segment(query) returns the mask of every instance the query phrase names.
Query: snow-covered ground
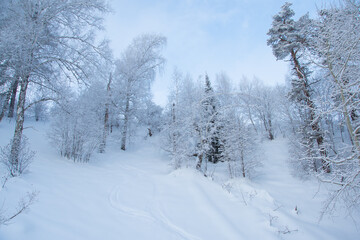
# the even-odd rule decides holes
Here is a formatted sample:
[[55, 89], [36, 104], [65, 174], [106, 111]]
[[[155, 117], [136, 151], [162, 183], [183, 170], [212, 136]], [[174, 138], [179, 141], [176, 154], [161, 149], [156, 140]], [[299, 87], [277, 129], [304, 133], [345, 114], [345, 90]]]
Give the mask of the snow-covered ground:
[[[358, 239], [360, 234], [351, 218], [337, 217], [326, 217], [319, 222], [321, 206], [327, 195], [326, 189], [320, 188], [315, 180], [302, 181], [291, 176], [286, 162], [288, 154], [285, 140], [266, 141], [263, 145], [264, 152], [263, 167], [259, 176], [250, 181], [242, 179], [225, 180], [226, 164], [217, 166], [211, 179], [190, 168], [173, 171], [166, 157], [161, 151], [155, 138], [144, 140], [135, 147], [126, 152], [120, 151], [117, 145], [109, 146], [106, 154], [98, 154], [92, 162], [85, 164], [74, 163], [59, 156], [50, 145], [46, 136], [47, 125], [40, 123], [27, 123], [33, 127], [25, 130], [25, 134], [29, 137], [32, 149], [37, 152], [36, 157], [27, 173], [17, 178], [10, 179], [0, 193], [0, 200], [4, 207], [5, 214], [10, 214], [16, 207], [18, 200], [28, 192], [35, 190], [39, 192], [36, 202], [30, 207], [30, 211], [15, 218], [10, 225], [0, 227], [0, 239], [9, 240], [28, 239], [32, 240], [51, 239], [67, 240], [74, 239], [187, 239], [191, 240], [232, 239]], [[13, 128], [11, 124], [1, 122], [0, 127], [0, 145], [4, 146], [10, 139]]]

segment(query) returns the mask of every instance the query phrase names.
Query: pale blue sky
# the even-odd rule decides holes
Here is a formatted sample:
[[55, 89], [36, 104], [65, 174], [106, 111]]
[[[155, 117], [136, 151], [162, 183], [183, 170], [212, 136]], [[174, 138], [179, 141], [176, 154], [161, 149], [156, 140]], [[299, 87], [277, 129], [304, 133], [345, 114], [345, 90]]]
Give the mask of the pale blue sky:
[[[287, 63], [276, 61], [272, 54], [271, 48], [266, 45], [267, 32], [271, 25], [272, 18], [279, 10], [286, 0], [151, 0], [112, 0], [111, 3], [114, 13], [109, 15], [106, 19], [107, 36], [110, 40], [116, 57], [126, 48], [133, 38], [142, 33], [160, 33], [167, 37], [168, 43], [164, 52], [167, 62], [163, 76], [158, 76], [153, 86], [154, 100], [163, 106], [167, 99], [167, 93], [171, 83], [171, 76], [175, 66], [185, 73], [190, 73], [195, 79], [206, 72], [213, 81], [217, 72], [225, 71], [235, 83], [245, 76], [251, 79], [256, 76], [267, 84], [272, 85], [284, 82], [285, 75], [288, 70]], [[293, 0], [293, 7], [297, 18], [307, 12], [314, 14], [316, 10], [316, 5], [320, 6], [329, 1], [321, 0]]]

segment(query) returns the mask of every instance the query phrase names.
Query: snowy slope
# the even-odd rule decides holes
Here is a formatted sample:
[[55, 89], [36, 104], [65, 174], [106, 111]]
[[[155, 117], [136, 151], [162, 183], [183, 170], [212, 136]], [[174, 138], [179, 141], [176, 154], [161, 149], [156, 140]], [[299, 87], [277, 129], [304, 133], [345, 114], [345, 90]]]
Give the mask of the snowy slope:
[[[14, 200], [32, 189], [39, 191], [38, 199], [28, 213], [19, 215], [10, 225], [0, 227], [0, 239], [62, 239], [190, 239], [324, 239], [357, 239], [358, 233], [354, 224], [348, 219], [338, 218], [333, 221], [326, 219], [318, 224], [319, 209], [325, 193], [318, 193], [318, 198], [312, 199], [318, 187], [311, 182], [302, 182], [292, 177], [286, 165], [287, 147], [285, 141], [266, 142], [264, 146], [267, 157], [262, 174], [252, 182], [244, 180], [233, 180], [225, 182], [214, 181], [191, 169], [183, 169], [172, 171], [165, 156], [161, 154], [156, 139], [144, 140], [138, 147], [126, 152], [119, 151], [116, 145], [110, 147], [106, 154], [96, 156], [93, 162], [86, 164], [77, 164], [59, 157], [52, 147], [48, 144], [45, 132], [46, 124], [31, 123], [34, 127], [26, 130], [33, 149], [37, 151], [36, 158], [32, 164], [29, 172], [19, 178], [11, 179], [1, 193], [0, 197], [9, 212], [13, 206]], [[0, 123], [0, 145], [7, 143], [10, 137], [12, 127], [8, 124]], [[220, 166], [216, 169], [220, 175], [225, 167]], [[294, 206], [298, 206], [299, 214], [294, 211]]]
[[288, 162], [288, 148], [286, 140], [282, 139], [273, 141], [269, 141], [264, 144], [265, 157], [263, 162], [264, 166], [261, 175], [251, 182], [243, 183], [243, 181], [236, 180], [232, 183], [232, 192], [240, 197], [247, 196], [251, 206], [259, 209], [265, 215], [267, 215], [270, 225], [276, 229], [283, 239], [358, 239], [360, 232], [358, 232], [352, 218], [348, 217], [344, 218], [344, 214], [337, 215], [325, 215], [320, 222], [321, 212], [323, 208], [323, 204], [329, 193], [326, 187], [322, 185], [315, 179], [304, 181], [293, 177], [290, 173]]

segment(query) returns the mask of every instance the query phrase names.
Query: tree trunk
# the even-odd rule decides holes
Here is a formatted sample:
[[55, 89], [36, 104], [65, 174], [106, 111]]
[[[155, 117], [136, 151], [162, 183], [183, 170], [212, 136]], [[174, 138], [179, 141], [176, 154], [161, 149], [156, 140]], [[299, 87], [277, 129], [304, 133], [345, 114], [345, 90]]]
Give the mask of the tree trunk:
[[199, 154], [198, 157], [197, 166], [196, 164], [196, 169], [200, 171], [201, 169], [202, 162], [203, 158], [203, 154]]
[[126, 143], [128, 127], [129, 114], [130, 108], [130, 100], [129, 95], [127, 95], [126, 100], [126, 104], [124, 116], [124, 122], [122, 134], [121, 144], [121, 148], [122, 150], [126, 150]]
[[8, 118], [13, 118], [14, 115], [15, 103], [17, 92], [18, 85], [19, 81], [20, 80], [16, 77], [11, 87], [12, 91], [10, 101], [9, 107]]
[[254, 129], [256, 134], [258, 133], [257, 129], [252, 118], [252, 116], [251, 111], [249, 106], [248, 109], [248, 113], [249, 119]]
[[244, 154], [243, 150], [241, 150], [241, 165], [242, 175], [245, 179], [246, 176], [245, 169]]
[[99, 147], [99, 152], [104, 154], [106, 145], [106, 140], [109, 129], [108, 118], [109, 120], [109, 107], [107, 103], [105, 107], [104, 121], [104, 125], [103, 132], [102, 141]]
[[2, 104], [2, 108], [0, 114], [0, 123], [5, 115], [6, 110], [7, 111], [9, 105], [9, 101], [11, 97], [11, 87], [6, 93], [6, 95], [4, 100]]
[[26, 94], [29, 81], [29, 75], [22, 79], [17, 108], [17, 116], [15, 129], [14, 136], [12, 140], [11, 148], [11, 152], [10, 159], [12, 167], [11, 176], [15, 176], [19, 174], [19, 157], [20, 153], [19, 151], [22, 138], [23, 130], [24, 118], [25, 108]]
[[360, 140], [358, 139], [357, 132], [355, 132], [353, 127], [352, 124], [350, 116], [352, 117], [356, 117], [357, 116], [352, 114], [352, 110], [351, 109], [349, 114], [349, 103], [345, 96], [344, 88], [337, 77], [334, 73], [332, 67], [330, 63], [329, 68], [330, 72], [336, 84], [338, 85], [340, 92], [342, 107], [342, 112], [349, 135], [352, 142], [352, 144], [360, 153]]
[[105, 105], [104, 124], [103, 134], [102, 141], [99, 147], [99, 151], [100, 153], [104, 153], [105, 152], [106, 142], [107, 136], [109, 132], [109, 110], [110, 104], [111, 90], [112, 74], [110, 74], [109, 79], [109, 81], [107, 85], [107, 101]]
[[176, 122], [176, 114], [175, 107], [178, 107], [174, 105], [176, 104], [174, 103], [173, 102], [171, 114], [172, 114], [173, 129], [172, 138], [173, 138], [172, 141], [173, 142], [172, 144], [172, 148], [173, 154], [178, 154], [176, 153], [177, 151], [177, 141], [176, 136], [177, 138], [176, 133], [177, 129]]
[[302, 71], [300, 64], [296, 56], [296, 54], [293, 49], [291, 52], [291, 56], [295, 67], [295, 70], [300, 81], [302, 82], [303, 86], [303, 93], [305, 97], [305, 101], [308, 108], [310, 112], [310, 117], [309, 121], [310, 121], [311, 128], [316, 135], [315, 134], [317, 144], [318, 144], [320, 154], [322, 157], [321, 162], [322, 160], [322, 167], [325, 172], [330, 173], [331, 171], [328, 162], [326, 162], [327, 154], [326, 150], [324, 146], [324, 139], [319, 126], [319, 120], [316, 120], [315, 105], [311, 99], [308, 83], [305, 75]]
[[274, 140], [274, 137], [272, 127], [272, 123], [270, 119], [268, 121], [269, 129], [268, 127], [269, 138], [270, 140]]

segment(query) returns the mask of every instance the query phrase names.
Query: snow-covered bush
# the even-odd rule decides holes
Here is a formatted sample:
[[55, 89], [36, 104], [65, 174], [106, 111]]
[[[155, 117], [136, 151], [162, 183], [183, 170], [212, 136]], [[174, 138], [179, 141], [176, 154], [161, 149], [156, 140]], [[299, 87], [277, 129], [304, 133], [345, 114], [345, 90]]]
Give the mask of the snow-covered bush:
[[[12, 149], [12, 141], [11, 139], [10, 143], [0, 149], [0, 161], [3, 166], [7, 169], [9, 175], [14, 177], [15, 176], [21, 175], [28, 167], [33, 159], [35, 155], [35, 152], [30, 150], [29, 146], [28, 145], [28, 140], [26, 136], [23, 136], [18, 148], [16, 149]], [[14, 151], [18, 152], [14, 154], [13, 153]], [[13, 156], [13, 155], [17, 156], [17, 158]]]
[[92, 154], [95, 150], [98, 144], [98, 141], [92, 137], [92, 132], [88, 131], [87, 127], [83, 122], [81, 118], [76, 114], [72, 115], [65, 112], [63, 116], [59, 116], [53, 123], [53, 129], [51, 133], [51, 137], [54, 144], [62, 156], [75, 161], [80, 162], [88, 162]]
[[88, 162], [90, 159], [92, 154], [99, 148], [103, 135], [103, 128], [104, 106], [102, 99], [101, 88], [95, 85], [87, 90], [80, 96], [77, 99], [71, 100], [61, 106], [57, 106], [53, 109], [52, 120], [52, 127], [49, 136], [53, 144], [57, 149], [61, 155], [76, 162]]

